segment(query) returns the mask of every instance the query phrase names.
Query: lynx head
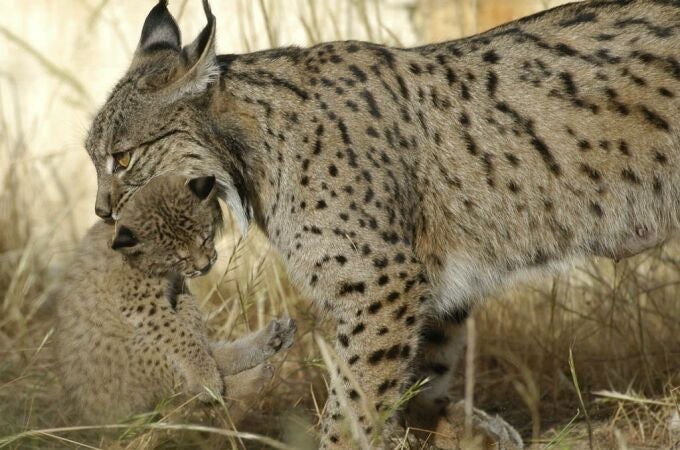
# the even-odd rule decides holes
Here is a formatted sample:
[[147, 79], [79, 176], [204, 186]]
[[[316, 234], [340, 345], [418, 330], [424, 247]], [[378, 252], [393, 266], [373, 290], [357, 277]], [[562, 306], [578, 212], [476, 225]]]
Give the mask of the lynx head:
[[208, 23], [195, 40], [182, 48], [179, 28], [167, 8], [167, 0], [161, 0], [149, 13], [144, 23], [139, 43], [130, 66], [94, 119], [86, 141], [86, 148], [95, 166], [98, 179], [98, 189], [95, 207], [96, 214], [106, 219], [119, 217], [121, 209], [136, 191], [157, 176], [165, 174], [179, 175], [189, 178], [216, 176], [221, 194], [233, 208], [242, 204], [230, 198], [239, 183], [234, 183], [236, 162], [229, 162], [231, 149], [225, 149], [225, 139], [217, 138], [208, 111], [212, 89], [220, 72], [215, 52], [215, 18], [212, 14], [207, 0], [202, 0]]
[[131, 266], [146, 273], [161, 276], [170, 273], [177, 273], [189, 278], [203, 275], [209, 271], [217, 257], [214, 240], [222, 225], [222, 215], [216, 195], [215, 181], [213, 177], [198, 178], [190, 180], [175, 176], [162, 176], [153, 179], [135, 194], [120, 212], [120, 216], [115, 225], [115, 233], [110, 247], [122, 254]]

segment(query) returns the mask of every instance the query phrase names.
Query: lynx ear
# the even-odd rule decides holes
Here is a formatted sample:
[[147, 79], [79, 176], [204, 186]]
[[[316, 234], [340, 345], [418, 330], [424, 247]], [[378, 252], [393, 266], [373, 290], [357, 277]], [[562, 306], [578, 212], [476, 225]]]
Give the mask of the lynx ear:
[[213, 175], [208, 177], [195, 178], [188, 181], [188, 186], [192, 193], [197, 196], [200, 200], [204, 200], [208, 198], [214, 189], [216, 179]]
[[139, 43], [136, 52], [136, 57], [162, 50], [174, 50], [179, 53], [181, 49], [181, 35], [177, 24], [167, 8], [167, 0], [160, 0], [156, 6], [150, 11], [144, 23]]
[[206, 17], [207, 23], [196, 39], [190, 44], [184, 47], [181, 52], [182, 62], [186, 71], [183, 74], [178, 80], [173, 83], [182, 93], [195, 93], [203, 91], [219, 74], [219, 69], [216, 58], [215, 47], [216, 19], [212, 13], [208, 0], [203, 0], [203, 6]]
[[149, 89], [153, 91], [162, 91], [170, 100], [183, 96], [202, 92], [220, 74], [215, 52], [215, 37], [216, 21], [207, 0], [203, 0], [203, 6], [206, 17], [207, 24], [192, 43], [182, 48], [180, 31], [174, 19], [167, 8], [167, 0], [160, 0], [148, 15], [144, 23], [140, 40], [131, 65], [132, 70], [144, 67], [148, 68], [139, 81], [139, 86], [143, 89]]
[[122, 225], [119, 227], [117, 227], [114, 238], [110, 247], [114, 250], [126, 249], [134, 247], [139, 243], [133, 232], [127, 227]]

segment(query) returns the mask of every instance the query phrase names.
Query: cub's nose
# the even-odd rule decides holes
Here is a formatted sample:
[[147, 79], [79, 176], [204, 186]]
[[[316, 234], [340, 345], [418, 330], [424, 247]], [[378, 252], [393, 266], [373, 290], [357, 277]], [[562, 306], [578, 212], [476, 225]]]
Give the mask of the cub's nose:
[[212, 267], [212, 262], [209, 262], [208, 264], [198, 270], [202, 276], [208, 273]]

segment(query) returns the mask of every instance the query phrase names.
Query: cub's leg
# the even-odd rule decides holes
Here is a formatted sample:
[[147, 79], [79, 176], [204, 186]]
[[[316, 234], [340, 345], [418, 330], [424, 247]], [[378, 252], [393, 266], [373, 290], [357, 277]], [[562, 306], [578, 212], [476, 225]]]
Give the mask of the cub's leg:
[[274, 372], [274, 367], [266, 362], [257, 366], [223, 378], [225, 389], [225, 398], [227, 401], [229, 409], [229, 415], [233, 423], [238, 423], [252, 407], [252, 403], [262, 398], [262, 394], [264, 389], [272, 379]]
[[294, 336], [297, 328], [294, 320], [288, 317], [271, 321], [267, 327], [263, 329], [231, 342], [214, 342], [210, 344], [211, 350], [220, 371], [224, 375], [235, 374], [254, 367], [264, 362], [279, 351], [290, 347], [294, 341]]
[[406, 409], [407, 425], [418, 428], [433, 430], [436, 426], [438, 417], [444, 416], [450, 401], [450, 392], [453, 381], [453, 376], [459, 361], [465, 350], [466, 337], [465, 328], [465, 320], [469, 314], [469, 308], [461, 308], [454, 313], [442, 318], [428, 317], [421, 330], [419, 351], [414, 364], [415, 369], [413, 377], [414, 381], [425, 379], [429, 380], [420, 393], [410, 401]]
[[[325, 408], [321, 449], [392, 448], [391, 438], [395, 436], [395, 412], [398, 408], [397, 403], [409, 382], [413, 358], [417, 352], [421, 304], [428, 301], [428, 289], [424, 269], [408, 248], [395, 246], [382, 253], [375, 249], [370, 259], [356, 252], [337, 258], [342, 268], [330, 267], [313, 275], [317, 292], [327, 305], [337, 324], [335, 351], [341, 363], [350, 373], [348, 374], [335, 363], [330, 366], [332, 390]], [[386, 415], [388, 419], [384, 429], [378, 428]]]
[[245, 401], [254, 396], [261, 396], [262, 390], [272, 379], [274, 372], [274, 367], [268, 363], [264, 363], [257, 366], [232, 375], [228, 375], [223, 378], [226, 393], [225, 397], [231, 401]]
[[213, 398], [206, 388], [218, 396], [223, 390], [223, 382], [215, 361], [210, 352], [204, 325], [192, 296], [184, 294], [179, 294], [176, 300], [174, 309], [161, 298], [159, 305], [156, 301], [149, 302], [145, 297], [134, 309], [135, 313], [129, 318], [136, 327], [137, 334], [142, 336], [160, 350], [174, 366], [185, 383], [185, 389], [188, 393], [196, 395], [202, 401], [209, 401]]

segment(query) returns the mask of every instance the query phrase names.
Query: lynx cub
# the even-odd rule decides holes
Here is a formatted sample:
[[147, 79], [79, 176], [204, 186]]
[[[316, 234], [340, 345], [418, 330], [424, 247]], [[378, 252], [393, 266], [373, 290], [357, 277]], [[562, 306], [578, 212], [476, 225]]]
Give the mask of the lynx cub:
[[67, 397], [71, 400], [82, 418], [90, 422], [103, 422], [121, 419], [133, 413], [141, 412], [172, 392], [175, 383], [182, 382], [184, 391], [208, 402], [212, 393], [230, 398], [247, 396], [258, 392], [271, 377], [272, 371], [266, 360], [280, 350], [291, 346], [296, 328], [293, 320], [288, 318], [272, 321], [267, 328], [230, 343], [208, 341], [204, 324], [193, 298], [183, 287], [185, 279], [205, 274], [217, 258], [213, 239], [221, 224], [221, 214], [213, 188], [215, 180], [208, 178], [190, 182], [178, 177], [160, 177], [155, 179], [128, 203], [116, 225], [100, 222], [91, 228], [78, 249], [76, 258], [57, 293], [57, 354]]

